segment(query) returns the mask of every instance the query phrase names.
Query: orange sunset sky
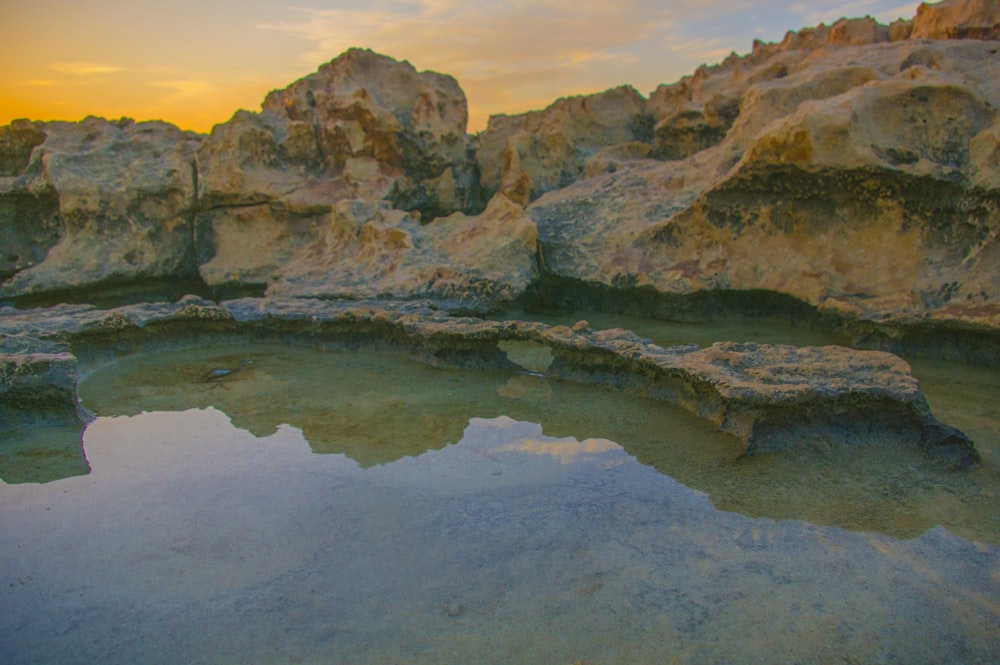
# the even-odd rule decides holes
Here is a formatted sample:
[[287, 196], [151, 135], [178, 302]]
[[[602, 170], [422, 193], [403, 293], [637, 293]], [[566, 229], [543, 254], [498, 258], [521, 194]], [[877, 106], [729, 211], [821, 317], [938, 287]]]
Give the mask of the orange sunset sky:
[[754, 40], [779, 41], [787, 30], [868, 14], [886, 23], [900, 17], [912, 18], [919, 3], [894, 0], [860, 0], [844, 2], [645, 0], [545, 0], [500, 2], [485, 0], [369, 0], [363, 1], [175, 0], [171, 2], [111, 0], [34, 0], [30, 2], [5, 2], [1, 10], [4, 37], [0, 44], [0, 125], [22, 117], [38, 120], [78, 120], [88, 115], [166, 120], [186, 129], [206, 132], [239, 109], [258, 110], [265, 94], [312, 72], [350, 47], [366, 47], [425, 69], [453, 74], [469, 99], [470, 133], [483, 129], [490, 114], [519, 112], [543, 107], [562, 96], [596, 92], [628, 82], [646, 95], [661, 83], [672, 83], [703, 63], [716, 64], [731, 52], [748, 53]]

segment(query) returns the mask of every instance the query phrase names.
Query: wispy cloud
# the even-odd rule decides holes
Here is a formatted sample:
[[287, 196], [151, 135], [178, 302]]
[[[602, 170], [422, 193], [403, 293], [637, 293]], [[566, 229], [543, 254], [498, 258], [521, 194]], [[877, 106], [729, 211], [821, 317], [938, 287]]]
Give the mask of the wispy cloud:
[[212, 83], [207, 81], [194, 79], [152, 81], [151, 84], [161, 88], [166, 88], [174, 91], [175, 96], [184, 97], [199, 97], [213, 92], [215, 87]]
[[[297, 9], [289, 20], [259, 25], [262, 30], [280, 31], [304, 40], [310, 45], [299, 58], [312, 67], [329, 60], [352, 46], [368, 47], [393, 57], [409, 59], [421, 69], [431, 69], [455, 75], [470, 96], [470, 110], [475, 117], [475, 107], [502, 108], [513, 99], [533, 100], [544, 85], [547, 100], [582, 90], [592, 91], [594, 69], [623, 68], [636, 60], [632, 50], [636, 44], [662, 37], [674, 21], [674, 12], [648, 0], [621, 0], [612, 4], [601, 0], [514, 0], [506, 2], [495, 0], [420, 0], [404, 3], [379, 3], [369, 10], [347, 9]], [[627, 82], [620, 74], [615, 84]], [[590, 88], [582, 85], [589, 76]]]
[[55, 62], [49, 64], [49, 68], [58, 73], [79, 76], [91, 76], [95, 75], [117, 73], [125, 70], [125, 67], [89, 62]]
[[817, 25], [821, 23], [829, 25], [842, 18], [856, 18], [870, 15], [881, 23], [889, 23], [900, 18], [911, 18], [915, 15], [917, 7], [921, 4], [919, 1], [896, 4], [888, 8], [884, 8], [887, 3], [883, 0], [853, 0], [849, 2], [839, 2], [821, 4], [798, 2], [789, 7], [789, 12], [802, 17], [803, 27]]

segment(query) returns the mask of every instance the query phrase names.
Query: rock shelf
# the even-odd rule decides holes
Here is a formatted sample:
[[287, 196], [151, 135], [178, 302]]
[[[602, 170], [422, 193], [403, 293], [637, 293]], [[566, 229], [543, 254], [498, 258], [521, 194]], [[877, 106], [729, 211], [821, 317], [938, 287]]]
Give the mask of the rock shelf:
[[214, 302], [190, 295], [175, 303], [149, 303], [104, 310], [82, 304], [32, 310], [0, 308], [0, 432], [32, 424], [88, 418], [77, 404], [76, 382], [89, 368], [136, 351], [246, 341], [273, 340], [331, 350], [375, 349], [404, 354], [434, 365], [475, 368], [520, 368], [500, 347], [506, 342], [532, 342], [549, 348], [553, 359], [543, 373], [553, 378], [618, 387], [680, 405], [743, 441], [747, 455], [812, 446], [852, 445], [913, 445], [950, 465], [966, 467], [979, 461], [974, 445], [963, 433], [936, 420], [906, 362], [893, 354], [832, 346], [818, 347], [722, 342], [703, 349], [695, 345], [661, 347], [624, 329], [594, 331], [583, 321], [571, 327], [513, 320], [497, 321], [452, 316], [433, 301], [337, 301], [267, 297]]

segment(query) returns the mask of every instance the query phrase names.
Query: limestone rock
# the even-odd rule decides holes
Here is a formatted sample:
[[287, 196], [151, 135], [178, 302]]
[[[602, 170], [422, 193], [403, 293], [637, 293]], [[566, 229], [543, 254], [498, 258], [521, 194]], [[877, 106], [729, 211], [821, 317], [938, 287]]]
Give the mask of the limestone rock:
[[198, 154], [202, 208], [267, 203], [273, 207], [300, 208], [299, 198], [327, 211], [341, 198], [387, 199], [400, 208], [420, 211], [427, 216], [445, 215], [458, 210], [473, 210], [480, 205], [466, 136], [467, 106], [465, 95], [452, 77], [432, 72], [417, 72], [411, 65], [366, 50], [352, 49], [285, 89], [272, 92], [265, 99], [259, 114], [240, 111], [230, 122], [216, 127]]
[[135, 123], [129, 120], [113, 122], [91, 117], [79, 123], [39, 123], [32, 131], [21, 125], [21, 134], [29, 133], [35, 142], [39, 133], [44, 134], [44, 141], [36, 144], [21, 174], [0, 179], [0, 223], [14, 250], [4, 260], [0, 273], [14, 274], [0, 289], [0, 294], [11, 296], [141, 280], [190, 275], [194, 269], [190, 242], [195, 201], [194, 149], [200, 138], [162, 122]]
[[994, 40], [1000, 39], [1000, 4], [995, 0], [945, 0], [933, 4], [923, 3], [918, 7], [916, 16], [913, 20], [912, 39], [971, 39]]
[[586, 160], [602, 149], [616, 144], [648, 139], [649, 122], [645, 115], [645, 101], [631, 86], [624, 86], [593, 95], [560, 99], [544, 110], [515, 115], [499, 115], [491, 117], [487, 129], [480, 134], [477, 157], [482, 185], [489, 192], [500, 192], [516, 202], [525, 204], [544, 193], [567, 185], [577, 180], [583, 172]]
[[0, 256], [0, 284], [20, 271], [40, 263], [62, 235], [62, 224], [60, 219], [58, 194], [49, 182], [41, 177], [41, 163], [39, 159], [31, 160], [36, 147], [44, 142], [46, 137], [42, 124], [23, 120], [17, 120], [5, 127], [0, 127], [0, 244], [5, 249]]
[[[416, 258], [410, 231], [420, 235], [417, 217], [427, 222], [463, 211], [480, 211], [479, 192], [466, 134], [467, 110], [465, 96], [453, 78], [432, 72], [418, 73], [410, 64], [355, 48], [320, 68], [318, 72], [266, 97], [261, 114], [239, 112], [230, 122], [216, 127], [198, 153], [201, 210], [197, 217], [195, 241], [200, 273], [209, 286], [270, 285], [278, 292], [308, 295], [311, 287], [324, 294], [377, 293], [405, 297], [427, 286], [398, 276], [386, 282], [385, 276], [399, 269], [400, 251]], [[484, 272], [474, 265], [447, 265], [453, 276], [467, 270]], [[416, 270], [433, 274], [445, 259], [443, 254], [432, 264]], [[426, 228], [458, 228], [455, 222], [441, 221]], [[475, 279], [469, 272], [457, 279]]]
[[325, 220], [325, 225], [314, 242], [303, 247], [292, 257], [268, 291], [275, 295], [369, 298], [387, 295], [403, 298], [428, 297], [472, 302], [485, 309], [516, 298], [537, 275], [535, 226], [522, 207], [497, 194], [482, 214], [470, 217], [460, 212], [422, 224], [410, 215], [359, 200], [342, 201]]
[[[877, 37], [865, 46], [830, 46], [826, 36], [811, 54], [789, 59], [790, 50], [760, 47], [755, 54], [703, 70], [671, 91], [662, 89], [649, 100], [652, 115], [667, 113], [674, 103], [699, 109], [740, 89], [739, 113], [722, 140], [679, 161], [629, 160], [538, 199], [527, 210], [537, 224], [544, 267], [551, 274], [614, 287], [646, 287], [672, 295], [707, 290], [771, 290], [821, 307], [828, 300], [857, 303], [864, 317], [926, 317], [945, 307], [988, 307], [1000, 300], [1000, 228], [995, 109], [1000, 102], [994, 43], [979, 41], [890, 41]], [[706, 116], [691, 112], [694, 126]]]

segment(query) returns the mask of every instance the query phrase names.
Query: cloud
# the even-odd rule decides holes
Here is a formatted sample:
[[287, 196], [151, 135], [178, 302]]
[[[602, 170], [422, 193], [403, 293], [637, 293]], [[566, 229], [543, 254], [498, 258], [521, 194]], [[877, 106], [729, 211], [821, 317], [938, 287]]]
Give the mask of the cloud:
[[819, 24], [829, 24], [842, 17], [872, 15], [886, 23], [898, 15], [912, 16], [918, 3], [898, 5], [899, 0], [855, 0], [812, 3], [784, 0], [565, 0], [372, 0], [350, 6], [288, 9], [283, 20], [256, 25], [258, 29], [279, 32], [305, 43], [298, 60], [312, 69], [353, 47], [366, 47], [394, 58], [410, 60], [416, 67], [453, 74], [468, 95], [471, 132], [484, 126], [487, 113], [513, 113], [544, 107], [560, 96], [592, 93], [629, 82], [647, 90], [693, 71], [698, 65], [720, 62], [733, 51], [747, 52], [753, 38]]
[[[635, 44], [663, 38], [674, 21], [672, 12], [649, 0], [621, 0], [612, 4], [601, 0], [514, 0], [506, 2], [495, 0], [419, 0], [412, 2], [378, 3], [373, 9], [297, 9], [291, 20], [259, 25], [260, 29], [285, 32], [311, 45], [299, 58], [314, 68], [353, 46], [368, 47], [391, 57], [410, 60], [419, 68], [445, 72], [456, 77], [470, 96], [470, 113], [476, 117], [476, 108], [505, 109], [516, 99], [523, 104], [545, 91], [546, 103], [572, 92], [595, 92], [592, 75], [595, 69], [610, 70], [635, 63]], [[604, 87], [626, 82], [620, 75]]]
[[102, 64], [90, 62], [57, 62], [49, 64], [49, 68], [61, 74], [68, 74], [78, 76], [89, 76], [99, 74], [109, 74], [124, 71], [125, 68], [119, 66]]
[[152, 85], [173, 90], [176, 96], [183, 97], [200, 97], [212, 93], [215, 87], [212, 83], [203, 80], [189, 79], [175, 80], [153, 81]]
[[606, 439], [592, 438], [579, 441], [574, 438], [555, 439], [525, 438], [512, 443], [497, 447], [497, 451], [506, 451], [548, 456], [564, 464], [570, 464], [579, 461], [583, 458], [600, 455], [621, 449], [621, 445]]
[[821, 23], [829, 25], [842, 18], [856, 18], [870, 15], [881, 23], [887, 24], [899, 18], [912, 18], [915, 14], [920, 1], [897, 4], [888, 8], [882, 8], [888, 3], [884, 0], [853, 0], [849, 2], [836, 3], [818, 7], [814, 4], [800, 3], [793, 4], [789, 9], [791, 13], [801, 16], [804, 22], [803, 27], [817, 25]]

